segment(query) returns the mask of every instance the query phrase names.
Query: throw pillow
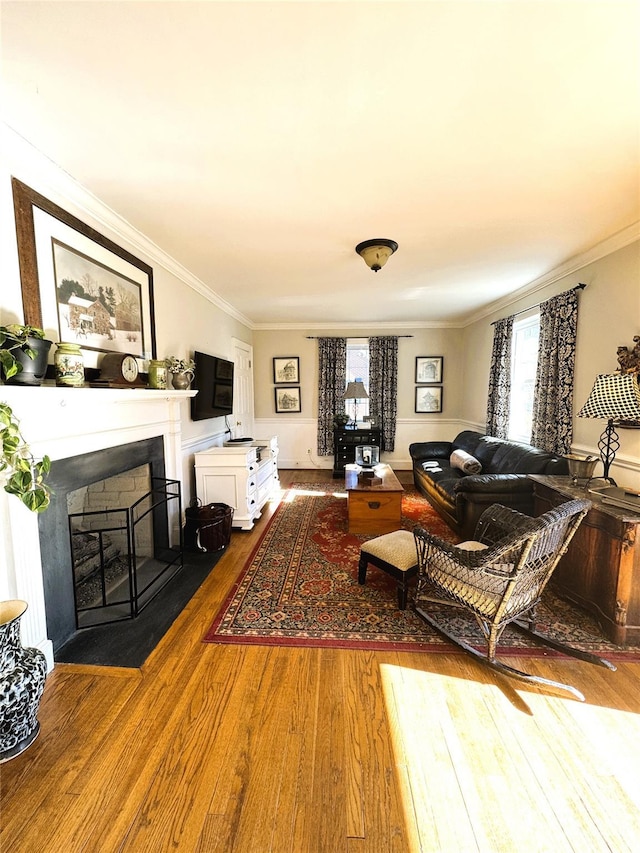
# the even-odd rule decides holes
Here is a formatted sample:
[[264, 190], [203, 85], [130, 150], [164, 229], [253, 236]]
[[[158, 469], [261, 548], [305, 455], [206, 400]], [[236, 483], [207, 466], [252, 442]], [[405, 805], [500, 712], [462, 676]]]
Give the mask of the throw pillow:
[[459, 449], [452, 452], [450, 459], [450, 463], [451, 467], [457, 468], [466, 474], [479, 474], [482, 470], [482, 465], [475, 457], [463, 450]]

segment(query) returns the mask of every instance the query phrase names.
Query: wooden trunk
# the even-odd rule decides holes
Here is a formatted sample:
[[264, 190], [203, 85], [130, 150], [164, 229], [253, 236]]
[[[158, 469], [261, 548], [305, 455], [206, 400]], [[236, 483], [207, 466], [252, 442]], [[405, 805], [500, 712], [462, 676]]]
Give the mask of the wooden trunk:
[[389, 465], [381, 465], [375, 469], [382, 481], [375, 483], [359, 480], [357, 471], [348, 469], [345, 473], [345, 484], [348, 494], [348, 506], [349, 532], [375, 536], [401, 529], [401, 507], [403, 487]]

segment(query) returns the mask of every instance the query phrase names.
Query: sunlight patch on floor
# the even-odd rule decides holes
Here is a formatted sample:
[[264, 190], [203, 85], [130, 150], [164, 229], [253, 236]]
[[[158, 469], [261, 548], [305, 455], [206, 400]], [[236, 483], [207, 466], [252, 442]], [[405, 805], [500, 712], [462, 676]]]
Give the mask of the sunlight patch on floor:
[[326, 495], [325, 491], [307, 490], [294, 488], [290, 488], [286, 497], [285, 502], [291, 503], [298, 497], [306, 496], [315, 497], [321, 497]]
[[[640, 849], [640, 792], [637, 785], [637, 768], [640, 764], [640, 714], [594, 704], [524, 686], [512, 679], [480, 680], [468, 668], [475, 665], [461, 656], [452, 665], [460, 668], [460, 676], [426, 671], [411, 666], [381, 665], [380, 672], [407, 832], [411, 842], [410, 851], [433, 851], [537, 849], [517, 847], [523, 839], [554, 838], [554, 851], [593, 849], [594, 840], [605, 849]], [[637, 840], [639, 846], [615, 846]]]
[[[627, 813], [623, 819], [633, 820], [637, 831], [638, 845], [640, 850], [640, 788], [637, 783], [640, 760], [640, 713], [589, 703], [588, 694], [585, 703], [568, 700], [561, 709], [570, 719], [569, 736], [558, 748], [559, 752], [566, 750], [575, 754], [575, 762], [584, 771], [607, 783], [615, 781], [631, 796], [633, 813]], [[531, 695], [526, 697], [533, 713], [542, 716], [551, 712], [558, 715], [562, 712], [552, 703], [562, 701], [555, 698], [551, 703], [545, 696]], [[622, 806], [621, 798], [617, 796], [618, 806]]]
[[[380, 670], [386, 709], [391, 723], [391, 739], [402, 797], [407, 835], [411, 845], [408, 852], [434, 850], [443, 851], [476, 850], [477, 846], [454, 765], [445, 738], [441, 732], [441, 719], [449, 715], [446, 705], [446, 695], [457, 678], [383, 663]], [[446, 810], [441, 810], [440, 803], [446, 803]], [[469, 683], [470, 688], [482, 686]]]
[[288, 503], [293, 502], [298, 497], [324, 497], [328, 494], [332, 494], [333, 497], [347, 500], [347, 492], [330, 492], [319, 490], [309, 490], [301, 488], [292, 487], [287, 490], [288, 493], [284, 499]]

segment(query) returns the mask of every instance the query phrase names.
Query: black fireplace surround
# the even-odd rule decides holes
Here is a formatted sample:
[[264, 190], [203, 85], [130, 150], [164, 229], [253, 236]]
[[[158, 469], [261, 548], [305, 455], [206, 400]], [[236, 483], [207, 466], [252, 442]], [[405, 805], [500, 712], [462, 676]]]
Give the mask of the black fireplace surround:
[[54, 654], [76, 631], [72, 560], [69, 536], [67, 494], [75, 490], [133, 469], [145, 464], [149, 465], [151, 478], [165, 478], [164, 442], [160, 435], [152, 438], [87, 453], [64, 459], [53, 461], [48, 481], [53, 491], [50, 507], [38, 517], [47, 627], [48, 635], [53, 644]]

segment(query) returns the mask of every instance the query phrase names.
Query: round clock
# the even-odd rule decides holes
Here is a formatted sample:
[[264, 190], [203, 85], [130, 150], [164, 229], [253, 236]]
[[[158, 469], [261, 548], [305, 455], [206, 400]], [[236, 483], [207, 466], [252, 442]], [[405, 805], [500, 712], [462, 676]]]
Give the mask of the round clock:
[[136, 359], [130, 355], [126, 355], [122, 362], [121, 371], [124, 379], [129, 382], [133, 382], [137, 379], [139, 371], [138, 365]]
[[100, 384], [104, 385], [126, 387], [135, 385], [139, 383], [139, 368], [136, 358], [130, 354], [122, 353], [108, 353], [103, 357], [100, 367]]

